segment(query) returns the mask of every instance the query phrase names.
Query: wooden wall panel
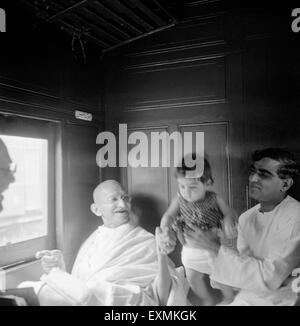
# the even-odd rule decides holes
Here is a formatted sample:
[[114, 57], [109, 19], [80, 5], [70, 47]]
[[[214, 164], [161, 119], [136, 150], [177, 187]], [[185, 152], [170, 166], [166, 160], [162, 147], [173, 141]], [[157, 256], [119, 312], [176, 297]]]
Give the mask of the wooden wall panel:
[[[128, 179], [123, 181], [125, 185], [127, 183], [128, 190], [133, 198], [133, 206], [137, 214], [140, 218], [141, 225], [154, 234], [155, 227], [159, 224], [161, 217], [167, 208], [170, 201], [169, 168], [160, 166], [161, 167], [151, 167], [151, 132], [167, 132], [169, 128], [157, 127], [152, 128], [131, 128], [128, 130], [128, 134], [137, 131], [143, 132], [147, 136], [149, 145], [147, 149], [149, 161], [149, 167], [134, 167], [128, 166], [126, 173]], [[162, 155], [162, 151], [167, 150], [161, 147], [158, 151], [160, 158]], [[132, 146], [127, 149], [130, 151], [133, 146]]]
[[183, 58], [177, 61], [153, 62], [143, 66], [138, 66], [131, 70], [123, 77], [125, 81], [123, 96], [125, 104], [125, 109], [128, 110], [137, 106], [155, 106], [165, 104], [170, 105], [174, 103], [197, 103], [215, 101], [226, 101], [225, 74], [225, 66], [224, 57], [211, 59], [195, 58]]
[[[22, 13], [11, 7], [7, 13], [9, 17], [7, 24], [11, 34], [6, 36], [1, 37], [0, 72], [0, 83], [2, 83], [2, 77], [6, 79], [6, 84], [11, 85], [21, 84], [23, 89], [31, 90], [46, 94], [51, 95], [62, 100], [68, 100], [99, 109], [101, 102], [100, 90], [101, 78], [101, 64], [97, 56], [93, 55], [90, 51], [90, 47], [85, 43], [84, 50], [87, 58], [86, 63], [81, 62], [75, 58], [75, 54], [72, 50], [72, 40], [67, 34], [62, 33], [53, 26], [40, 25], [38, 20], [33, 22], [31, 17], [26, 10]], [[17, 28], [21, 30], [14, 30]]]
[[[170, 131], [177, 130], [183, 125], [197, 124], [199, 129], [205, 126], [207, 134], [217, 126], [223, 131], [217, 130], [212, 142], [225, 148], [208, 147], [214, 148], [214, 155], [223, 155], [227, 160], [215, 168], [218, 180], [222, 180], [223, 185], [216, 185], [239, 213], [246, 210], [249, 203], [247, 196], [248, 173], [250, 156], [253, 150], [269, 146], [280, 146], [289, 147], [297, 153], [299, 149], [299, 97], [298, 92], [300, 77], [298, 73], [296, 37], [287, 37], [291, 21], [286, 25], [285, 11], [277, 11], [272, 8], [245, 8], [241, 5], [238, 9], [226, 10], [222, 1], [192, 1], [185, 4], [184, 20], [176, 28], [168, 30], [132, 44], [120, 51], [118, 58], [111, 61], [111, 65], [116, 71], [116, 63], [120, 69], [115, 81], [107, 85], [107, 121], [120, 122], [142, 128], [166, 125]], [[171, 177], [170, 188], [172, 198], [176, 187]], [[113, 97], [121, 99], [111, 104]], [[226, 138], [221, 137], [225, 131]], [[210, 9], [212, 14], [207, 14]]]
[[[264, 39], [277, 36], [287, 31], [289, 27], [288, 18], [291, 14], [287, 9], [287, 11], [283, 8], [276, 12], [272, 6], [270, 6], [264, 10], [254, 9], [241, 15], [244, 17], [243, 22], [245, 39], [249, 40], [260, 39]], [[281, 14], [286, 11], [286, 18]]]
[[180, 133], [189, 132], [204, 132], [204, 149], [211, 167], [214, 181], [213, 190], [229, 203], [231, 203], [230, 183], [229, 168], [229, 158], [227, 150], [228, 146], [228, 123], [224, 122], [224, 123], [219, 123], [195, 124], [187, 125], [183, 125], [179, 126]]
[[225, 43], [224, 17], [220, 15], [216, 16], [205, 17], [199, 20], [188, 20], [178, 25], [171, 29], [166, 29], [158, 34], [154, 34], [135, 43], [132, 47], [132, 52], [130, 46], [127, 56], [137, 58], [143, 56], [155, 55], [158, 52], [167, 52], [177, 50], [181, 50], [187, 48], [200, 47]]
[[77, 253], [82, 243], [102, 222], [100, 218], [95, 216], [90, 210], [90, 206], [93, 201], [92, 195], [94, 188], [99, 184], [99, 170], [96, 164], [96, 157], [97, 151], [96, 140], [98, 129], [82, 126], [68, 124], [64, 126], [62, 137], [62, 146], [61, 150], [63, 154], [62, 167], [62, 175], [58, 182], [58, 190], [63, 196], [57, 199], [61, 210], [57, 212], [58, 226], [58, 245], [63, 251], [66, 257], [66, 263], [69, 270], [70, 270]]

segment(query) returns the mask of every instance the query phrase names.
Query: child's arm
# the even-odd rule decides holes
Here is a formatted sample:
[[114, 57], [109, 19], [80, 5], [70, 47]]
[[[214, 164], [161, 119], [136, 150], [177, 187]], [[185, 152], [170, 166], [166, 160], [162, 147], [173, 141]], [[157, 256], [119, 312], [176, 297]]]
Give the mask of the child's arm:
[[162, 229], [171, 227], [171, 226], [179, 212], [179, 206], [178, 199], [176, 196], [172, 201], [166, 212], [164, 214], [161, 220], [160, 226]]
[[230, 238], [235, 238], [236, 236], [236, 226], [238, 217], [237, 214], [234, 209], [230, 208], [228, 205], [221, 197], [217, 196], [217, 202], [220, 209], [221, 210], [224, 217], [224, 227], [225, 235]]
[[160, 305], [165, 306], [167, 303], [171, 288], [172, 281], [168, 265], [168, 257], [166, 253], [164, 253], [160, 245], [162, 240], [160, 237], [161, 233], [161, 230], [158, 226], [155, 231], [156, 240], [157, 248], [158, 262], [159, 268], [158, 275], [156, 279], [157, 292], [158, 294]]

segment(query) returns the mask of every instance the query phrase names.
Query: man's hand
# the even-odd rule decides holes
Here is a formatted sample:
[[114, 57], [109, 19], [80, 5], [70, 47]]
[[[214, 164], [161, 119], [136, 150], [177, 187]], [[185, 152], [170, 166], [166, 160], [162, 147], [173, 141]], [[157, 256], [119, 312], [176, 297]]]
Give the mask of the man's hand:
[[190, 247], [197, 248], [205, 249], [212, 252], [216, 254], [218, 253], [220, 246], [220, 241], [217, 233], [215, 230], [207, 231], [203, 231], [198, 228], [196, 228], [192, 225], [188, 224], [189, 228], [185, 229], [183, 233], [184, 241], [185, 239], [185, 244]]
[[44, 271], [44, 272], [48, 274], [53, 268], [58, 268], [64, 271], [66, 270], [65, 265], [65, 264], [62, 252], [59, 250], [44, 250], [36, 253], [36, 257], [37, 259], [41, 259], [41, 265]]

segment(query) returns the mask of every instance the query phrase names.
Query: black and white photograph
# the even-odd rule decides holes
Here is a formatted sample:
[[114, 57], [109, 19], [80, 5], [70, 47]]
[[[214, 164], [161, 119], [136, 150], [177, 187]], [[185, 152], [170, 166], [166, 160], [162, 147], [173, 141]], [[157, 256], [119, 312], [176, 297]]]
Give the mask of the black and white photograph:
[[[300, 1], [271, 2], [266, 1], [196, 0], [0, 0], [0, 306], [51, 306], [90, 306], [105, 307], [99, 320], [136, 322], [158, 320], [200, 320], [202, 306], [300, 306]], [[129, 307], [144, 307], [145, 310], [133, 310]]]

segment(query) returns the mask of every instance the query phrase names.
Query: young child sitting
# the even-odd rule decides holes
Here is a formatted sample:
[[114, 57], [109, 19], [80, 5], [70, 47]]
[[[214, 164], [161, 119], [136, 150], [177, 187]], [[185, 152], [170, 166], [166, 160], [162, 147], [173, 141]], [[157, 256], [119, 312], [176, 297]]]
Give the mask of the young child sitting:
[[[223, 199], [210, 189], [213, 183], [213, 179], [210, 164], [204, 157], [204, 168], [203, 175], [199, 178], [190, 177], [189, 172], [195, 170], [195, 166], [191, 168], [186, 165], [187, 157], [182, 159], [182, 164], [176, 170], [176, 176], [179, 190], [178, 195], [174, 198], [169, 207], [163, 216], [160, 224], [162, 231], [166, 228], [173, 228], [176, 232], [179, 228], [183, 233], [186, 228], [189, 229], [188, 225], [204, 230], [223, 230], [227, 239], [233, 239], [236, 233], [235, 224], [235, 212], [227, 205]], [[202, 300], [203, 305], [212, 305], [214, 301], [205, 280], [205, 274], [210, 274], [210, 262], [211, 258], [209, 252], [203, 249], [189, 247], [183, 245], [181, 256], [183, 265], [184, 265], [187, 279], [194, 294]], [[224, 302], [228, 303], [232, 301], [234, 294], [232, 288], [224, 285], [219, 285], [224, 297]], [[192, 153], [192, 158], [195, 159], [196, 155]]]

